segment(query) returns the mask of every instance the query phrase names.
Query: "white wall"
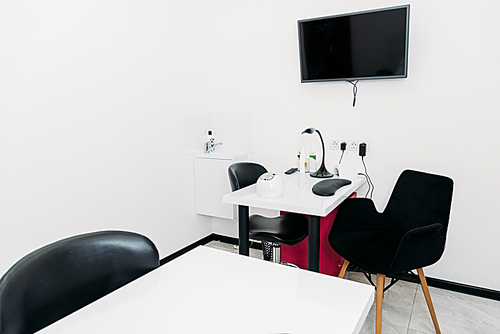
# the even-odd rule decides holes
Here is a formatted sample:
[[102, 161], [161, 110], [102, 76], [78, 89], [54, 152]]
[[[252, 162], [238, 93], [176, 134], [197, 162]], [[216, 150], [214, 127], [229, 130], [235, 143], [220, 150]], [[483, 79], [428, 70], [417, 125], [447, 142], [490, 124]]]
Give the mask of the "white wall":
[[[499, 21], [495, 16], [499, 8], [498, 2], [484, 0], [440, 1], [419, 0], [410, 2], [411, 12], [409, 75], [407, 79], [359, 82], [357, 106], [352, 108], [352, 87], [349, 83], [300, 84], [296, 24], [299, 19], [371, 9], [402, 4], [394, 1], [329, 1], [325, 0], [237, 1], [213, 0], [209, 9], [208, 46], [209, 73], [208, 106], [218, 110], [253, 111], [253, 160], [260, 161], [273, 171], [282, 171], [293, 165], [296, 152], [304, 140], [309, 145], [318, 139], [301, 138], [300, 132], [308, 126], [318, 127], [325, 138], [349, 138], [369, 140], [372, 148], [365, 159], [375, 187], [374, 198], [379, 210], [383, 209], [397, 177], [402, 170], [410, 168], [451, 176], [456, 183], [446, 252], [439, 262], [425, 271], [429, 276], [477, 286], [500, 290], [500, 283], [496, 278], [500, 271], [494, 263], [498, 262], [500, 226], [498, 216], [498, 190], [500, 186], [498, 151], [494, 143], [499, 141], [497, 92], [498, 88], [500, 45], [498, 37]], [[327, 151], [327, 166], [333, 168], [339, 157], [338, 151]], [[361, 169], [360, 159], [349, 151], [343, 159]], [[223, 231], [220, 220], [213, 224]], [[231, 231], [232, 225], [228, 222], [225, 229]]]
[[[249, 157], [266, 165], [270, 170], [281, 171], [292, 165], [300, 144], [316, 145], [318, 139], [301, 137], [300, 132], [308, 126], [318, 127], [326, 138], [341, 137], [367, 139], [372, 145], [366, 161], [375, 186], [374, 200], [382, 211], [398, 174], [407, 167], [452, 176], [456, 185], [447, 249], [441, 261], [426, 270], [428, 276], [499, 290], [497, 262], [500, 251], [497, 203], [499, 185], [497, 149], [497, 78], [499, 74], [498, 3], [491, 0], [434, 1], [420, 0], [411, 2], [410, 62], [407, 80], [360, 81], [357, 106], [352, 108], [352, 91], [349, 83], [299, 84], [296, 21], [300, 19], [402, 4], [394, 1], [261, 0], [249, 1], [212, 0], [170, 1], [21, 1], [0, 2], [0, 227], [0, 271], [5, 271], [10, 264], [29, 251], [61, 237], [97, 229], [116, 228], [140, 231], [153, 239], [164, 256], [212, 232], [211, 219], [195, 215], [191, 159], [183, 154], [182, 114], [186, 112], [253, 112], [253, 154]], [[335, 165], [338, 152], [328, 151], [327, 166]], [[361, 168], [359, 159], [351, 153], [343, 159]], [[218, 229], [234, 231], [234, 223], [228, 223]]]
[[64, 1], [60, 0], [32, 1], [0, 1], [0, 272], [4, 272], [12, 264], [29, 251], [61, 238], [90, 231], [109, 229], [131, 230], [147, 235], [156, 243], [163, 257], [211, 233], [210, 218], [195, 215], [192, 157], [184, 155], [183, 112], [199, 112], [203, 106], [206, 70], [203, 1]]

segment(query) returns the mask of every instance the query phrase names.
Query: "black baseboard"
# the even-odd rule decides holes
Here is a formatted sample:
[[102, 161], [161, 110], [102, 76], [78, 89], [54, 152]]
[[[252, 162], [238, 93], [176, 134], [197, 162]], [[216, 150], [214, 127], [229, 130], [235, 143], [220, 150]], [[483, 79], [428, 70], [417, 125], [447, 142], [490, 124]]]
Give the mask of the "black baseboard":
[[[485, 298], [500, 301], [500, 291], [493, 290], [464, 284], [450, 281], [448, 281], [426, 276], [426, 280], [428, 285], [434, 287], [447, 290]], [[414, 275], [416, 280], [419, 282], [418, 275]]]
[[[209, 235], [177, 251], [170, 255], [165, 257], [160, 260], [160, 266], [161, 266], [199, 246], [204, 245], [212, 241], [219, 241], [230, 244], [238, 245], [238, 238], [230, 237], [212, 233]], [[260, 243], [252, 242], [251, 240], [250, 244], [250, 248], [258, 249], [262, 249]]]
[[[428, 286], [475, 296], [500, 301], [500, 291], [483, 288], [450, 281], [448, 281], [426, 276]], [[238, 240], [237, 238], [225, 236], [213, 233], [193, 243], [170, 255], [160, 260], [160, 266], [176, 258], [201, 245], [204, 245], [212, 241], [219, 241], [230, 244], [238, 245]], [[419, 283], [420, 281], [417, 274], [409, 273], [411, 274], [399, 275], [392, 275], [390, 276], [398, 279], [415, 283]], [[251, 242], [250, 247], [256, 249], [261, 249], [261, 244], [259, 243]]]
[[211, 234], [187, 246], [160, 260], [160, 266], [161, 266], [184, 254], [197, 247], [201, 245], [204, 245], [208, 243], [213, 240], [213, 234]]
[[[212, 240], [219, 241], [230, 244], [234, 245], [238, 245], [239, 244], [239, 240], [237, 238], [226, 236], [221, 235], [217, 234], [212, 234], [213, 238]], [[260, 242], [254, 242], [250, 240], [250, 244], [249, 247], [254, 249], [258, 249], [260, 250], [263, 248], [262, 247]]]
[[[428, 286], [461, 293], [494, 300], [500, 301], [500, 291], [493, 290], [464, 284], [430, 277], [426, 275], [426, 280]], [[410, 273], [400, 274], [394, 274], [388, 275], [388, 277], [410, 282], [420, 284], [420, 280], [418, 275], [411, 272]], [[359, 271], [358, 269], [353, 271]]]

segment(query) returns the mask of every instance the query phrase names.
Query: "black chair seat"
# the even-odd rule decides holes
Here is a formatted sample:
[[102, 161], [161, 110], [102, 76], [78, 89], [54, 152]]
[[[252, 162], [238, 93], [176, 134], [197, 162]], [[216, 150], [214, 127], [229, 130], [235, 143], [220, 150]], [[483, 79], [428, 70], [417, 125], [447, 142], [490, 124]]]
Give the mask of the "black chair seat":
[[[295, 245], [307, 237], [308, 233], [308, 218], [303, 215], [291, 213], [273, 218], [264, 217], [259, 215], [253, 215], [249, 217], [248, 228], [248, 234], [250, 238], [261, 241], [265, 260], [271, 260], [280, 264], [280, 256], [277, 252], [280, 244], [290, 245]], [[231, 165], [228, 169], [228, 175], [232, 191], [236, 191], [245, 187], [255, 184], [260, 176], [268, 171], [267, 169], [259, 164], [248, 162], [238, 162]], [[271, 256], [266, 250], [272, 249], [276, 256]]]
[[390, 271], [390, 268], [400, 243], [401, 237], [389, 232], [381, 231], [369, 231], [363, 232], [354, 231], [348, 232], [331, 233], [329, 239], [333, 249], [345, 259], [355, 265], [362, 268], [366, 271], [373, 273], [386, 273]]
[[308, 236], [308, 220], [305, 216], [298, 214], [291, 213], [272, 218], [265, 217], [258, 215], [252, 215], [249, 220], [249, 236], [254, 239], [288, 245], [294, 245], [300, 242]]

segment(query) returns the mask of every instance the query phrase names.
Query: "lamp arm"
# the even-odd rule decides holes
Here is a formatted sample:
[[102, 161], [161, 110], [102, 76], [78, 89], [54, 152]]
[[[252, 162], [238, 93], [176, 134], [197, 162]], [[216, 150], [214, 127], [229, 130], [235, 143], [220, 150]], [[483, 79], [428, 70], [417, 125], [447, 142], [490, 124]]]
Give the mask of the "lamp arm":
[[311, 177], [320, 178], [326, 178], [333, 177], [333, 174], [328, 171], [325, 166], [325, 147], [323, 139], [321, 133], [317, 129], [310, 127], [303, 131], [302, 134], [306, 133], [308, 134], [312, 134], [315, 132], [317, 132], [320, 138], [322, 146], [322, 161], [321, 165], [318, 170], [309, 174]]
[[320, 138], [322, 145], [322, 165], [324, 165], [325, 157], [325, 147], [323, 139], [321, 134], [316, 128], [315, 130], [318, 134]]

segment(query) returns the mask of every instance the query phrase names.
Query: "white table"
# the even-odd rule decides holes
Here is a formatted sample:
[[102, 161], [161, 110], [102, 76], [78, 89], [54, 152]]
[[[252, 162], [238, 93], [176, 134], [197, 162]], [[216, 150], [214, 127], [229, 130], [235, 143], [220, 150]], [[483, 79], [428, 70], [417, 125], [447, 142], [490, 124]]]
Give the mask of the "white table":
[[238, 205], [240, 254], [245, 255], [249, 255], [249, 242], [248, 229], [249, 207], [263, 208], [304, 214], [309, 215], [308, 242], [308, 270], [319, 272], [320, 226], [320, 217], [325, 217], [354, 192], [365, 182], [365, 178], [360, 176], [349, 185], [342, 187], [332, 196], [324, 197], [313, 194], [311, 189], [315, 183], [329, 179], [313, 178], [306, 174], [297, 173], [290, 176], [283, 176], [285, 183], [285, 191], [282, 197], [274, 199], [270, 199], [259, 197], [256, 192], [256, 186], [255, 184], [223, 196], [223, 202]]
[[209, 333], [226, 334], [292, 333], [296, 334], [347, 333], [358, 333], [374, 300], [374, 290], [372, 286], [285, 266], [201, 246], [189, 252], [38, 332], [42, 334], [66, 333], [71, 334], [108, 333], [132, 334], [145, 333]]

